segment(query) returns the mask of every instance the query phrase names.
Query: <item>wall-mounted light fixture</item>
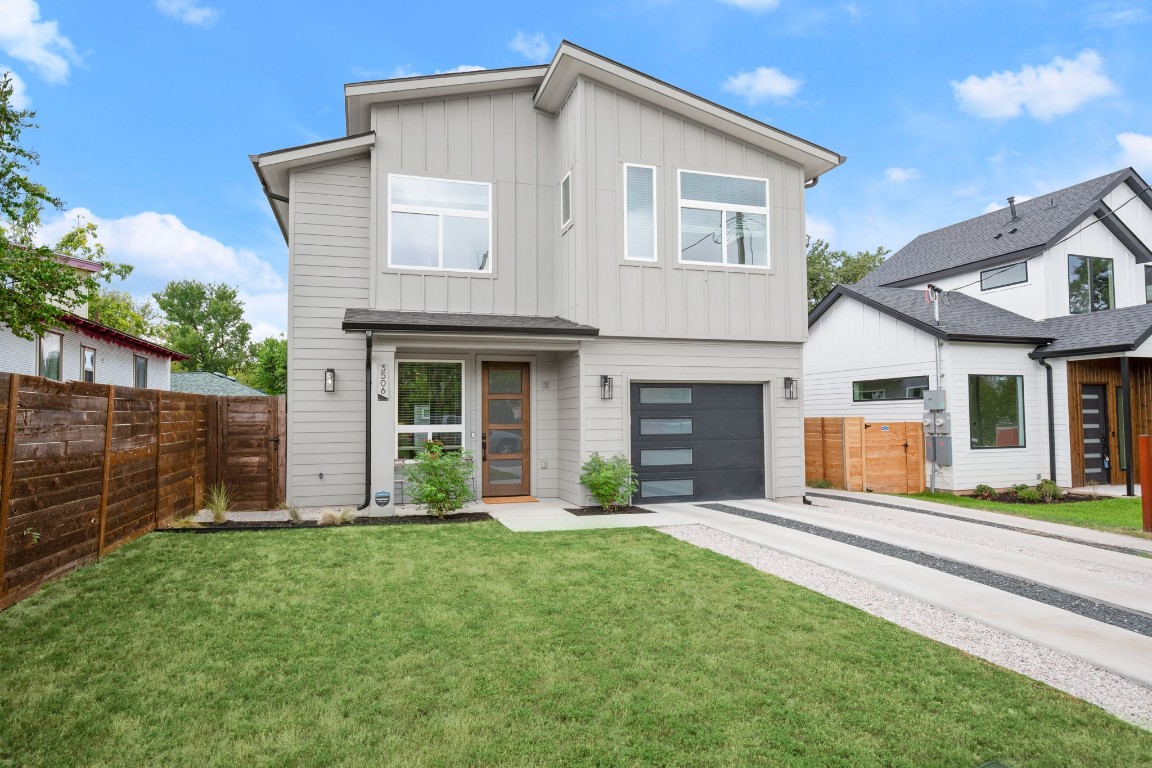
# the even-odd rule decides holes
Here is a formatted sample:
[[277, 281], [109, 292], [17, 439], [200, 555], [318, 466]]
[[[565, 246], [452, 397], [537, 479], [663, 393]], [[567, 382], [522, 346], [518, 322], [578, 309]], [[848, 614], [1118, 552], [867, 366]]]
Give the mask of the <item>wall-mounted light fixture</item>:
[[601, 375], [601, 399], [606, 400], [613, 399], [613, 377], [606, 375]]
[[798, 399], [798, 380], [791, 377], [784, 377], [784, 391], [785, 399], [790, 400], [794, 400]]
[[335, 391], [335, 373], [334, 369], [329, 368], [324, 370], [324, 392], [331, 393]]

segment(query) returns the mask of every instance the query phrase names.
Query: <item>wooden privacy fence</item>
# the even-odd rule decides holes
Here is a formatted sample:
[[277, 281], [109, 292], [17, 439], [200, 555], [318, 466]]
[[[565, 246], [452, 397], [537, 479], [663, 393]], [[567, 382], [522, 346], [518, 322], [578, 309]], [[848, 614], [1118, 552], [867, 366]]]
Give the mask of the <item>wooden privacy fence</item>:
[[173, 519], [200, 510], [206, 489], [223, 482], [237, 510], [274, 508], [283, 496], [284, 397], [217, 397], [73, 382], [61, 383], [41, 378], [0, 373], [0, 610], [33, 593], [44, 581], [56, 578]]
[[836, 488], [852, 491], [872, 491], [882, 493], [917, 493], [925, 488], [925, 475], [923, 425], [919, 422], [867, 422], [861, 417], [807, 417], [805, 421], [805, 450], [806, 482], [826, 481]]

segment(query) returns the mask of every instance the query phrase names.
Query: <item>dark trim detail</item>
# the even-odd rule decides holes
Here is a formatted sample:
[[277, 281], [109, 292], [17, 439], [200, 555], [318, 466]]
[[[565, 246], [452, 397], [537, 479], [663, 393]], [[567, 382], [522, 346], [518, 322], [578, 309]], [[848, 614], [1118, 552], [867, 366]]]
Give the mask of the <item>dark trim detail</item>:
[[956, 275], [1009, 263], [1028, 260], [1047, 249], [1047, 245], [1031, 247], [967, 263], [939, 271], [927, 273], [886, 283], [877, 284], [877, 287], [905, 287], [931, 280], [937, 280]]
[[341, 327], [345, 332], [364, 331], [373, 331], [442, 334], [482, 334], [548, 336], [599, 336], [599, 328], [579, 324], [556, 317], [446, 314], [439, 318], [436, 313], [416, 313], [380, 312], [377, 317], [363, 316], [377, 314], [370, 311], [348, 309]]
[[1130, 359], [1126, 356], [1121, 358], [1122, 400], [1123, 417], [1128, 422], [1124, 427], [1124, 447], [1125, 466], [1124, 470], [1126, 485], [1126, 496], [1130, 497], [1135, 496], [1134, 489], [1134, 466], [1132, 430], [1133, 425], [1131, 416], [1132, 410], [1130, 372]]
[[[999, 267], [994, 267], [981, 271], [980, 276], [980, 288], [982, 292], [1027, 283], [1029, 279], [1028, 268], [1028, 261], [1026, 260]], [[1006, 273], [1011, 267], [1024, 266], [1024, 275], [1023, 279], [1008, 283], [1004, 283], [986, 288], [984, 285], [986, 272], [996, 272], [999, 274], [998, 270], [1002, 270]]]
[[1054, 389], [1053, 370], [1050, 364], [1044, 359], [1039, 359], [1038, 363], [1046, 369], [1046, 385], [1048, 420], [1048, 431], [1050, 480], [1056, 483], [1056, 437], [1054, 419]]
[[1101, 202], [1093, 213], [1115, 237], [1136, 257], [1137, 262], [1146, 264], [1152, 261], [1152, 250], [1120, 220], [1106, 204]]
[[365, 334], [366, 345], [365, 370], [365, 493], [364, 503], [356, 508], [358, 512], [366, 509], [372, 502], [372, 395], [373, 383], [372, 368], [373, 332], [369, 329]]
[[174, 361], [180, 361], [188, 359], [186, 355], [88, 319], [68, 313], [61, 316], [61, 322], [92, 338], [100, 339], [126, 348], [168, 358]]

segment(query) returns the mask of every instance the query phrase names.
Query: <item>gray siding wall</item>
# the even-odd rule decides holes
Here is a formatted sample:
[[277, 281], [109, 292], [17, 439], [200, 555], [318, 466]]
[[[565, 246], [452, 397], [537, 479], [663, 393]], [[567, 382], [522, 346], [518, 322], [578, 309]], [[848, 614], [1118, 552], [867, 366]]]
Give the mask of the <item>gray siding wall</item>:
[[[294, 172], [292, 177], [289, 231], [289, 324], [287, 497], [300, 504], [360, 504], [364, 493], [364, 339], [362, 334], [345, 334], [340, 328], [345, 308], [369, 306], [370, 183], [369, 158], [361, 158]], [[326, 368], [336, 369], [336, 392], [323, 392], [323, 373]]]
[[[531, 90], [379, 106], [373, 111], [373, 126], [378, 136], [375, 151], [376, 217], [374, 238], [375, 308], [416, 311], [444, 311], [497, 314], [555, 315], [555, 231], [558, 219], [553, 157], [554, 133], [553, 120], [534, 111]], [[493, 271], [489, 274], [461, 272], [423, 272], [388, 268], [388, 177], [390, 173], [487, 182], [493, 184]]]
[[[132, 387], [134, 381], [133, 360], [134, 354], [141, 354], [148, 359], [148, 388], [166, 390], [170, 389], [170, 362], [168, 358], [138, 352], [98, 339], [94, 339], [70, 329], [60, 329], [63, 336], [63, 381], [81, 380], [81, 345], [96, 349], [96, 383]], [[4, 328], [0, 333], [0, 370], [25, 375], [37, 375], [37, 341], [19, 338]]]
[[557, 363], [557, 407], [558, 441], [558, 479], [557, 484], [559, 497], [575, 503], [583, 503], [584, 490], [579, 483], [580, 468], [583, 461], [581, 430], [581, 406], [580, 402], [581, 358], [579, 353], [559, 355]]

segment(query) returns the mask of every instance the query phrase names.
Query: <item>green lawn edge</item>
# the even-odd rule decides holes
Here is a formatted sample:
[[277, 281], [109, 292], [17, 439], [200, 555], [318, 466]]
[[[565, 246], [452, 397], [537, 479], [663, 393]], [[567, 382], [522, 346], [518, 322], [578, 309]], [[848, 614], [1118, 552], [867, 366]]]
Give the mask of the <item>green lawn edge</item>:
[[1145, 538], [1152, 537], [1142, 531], [1141, 499], [1137, 497], [1105, 497], [1091, 501], [1044, 504], [1013, 504], [985, 500], [943, 492], [922, 492], [915, 494], [903, 494], [907, 498], [987, 511], [1001, 512], [1017, 516]]

